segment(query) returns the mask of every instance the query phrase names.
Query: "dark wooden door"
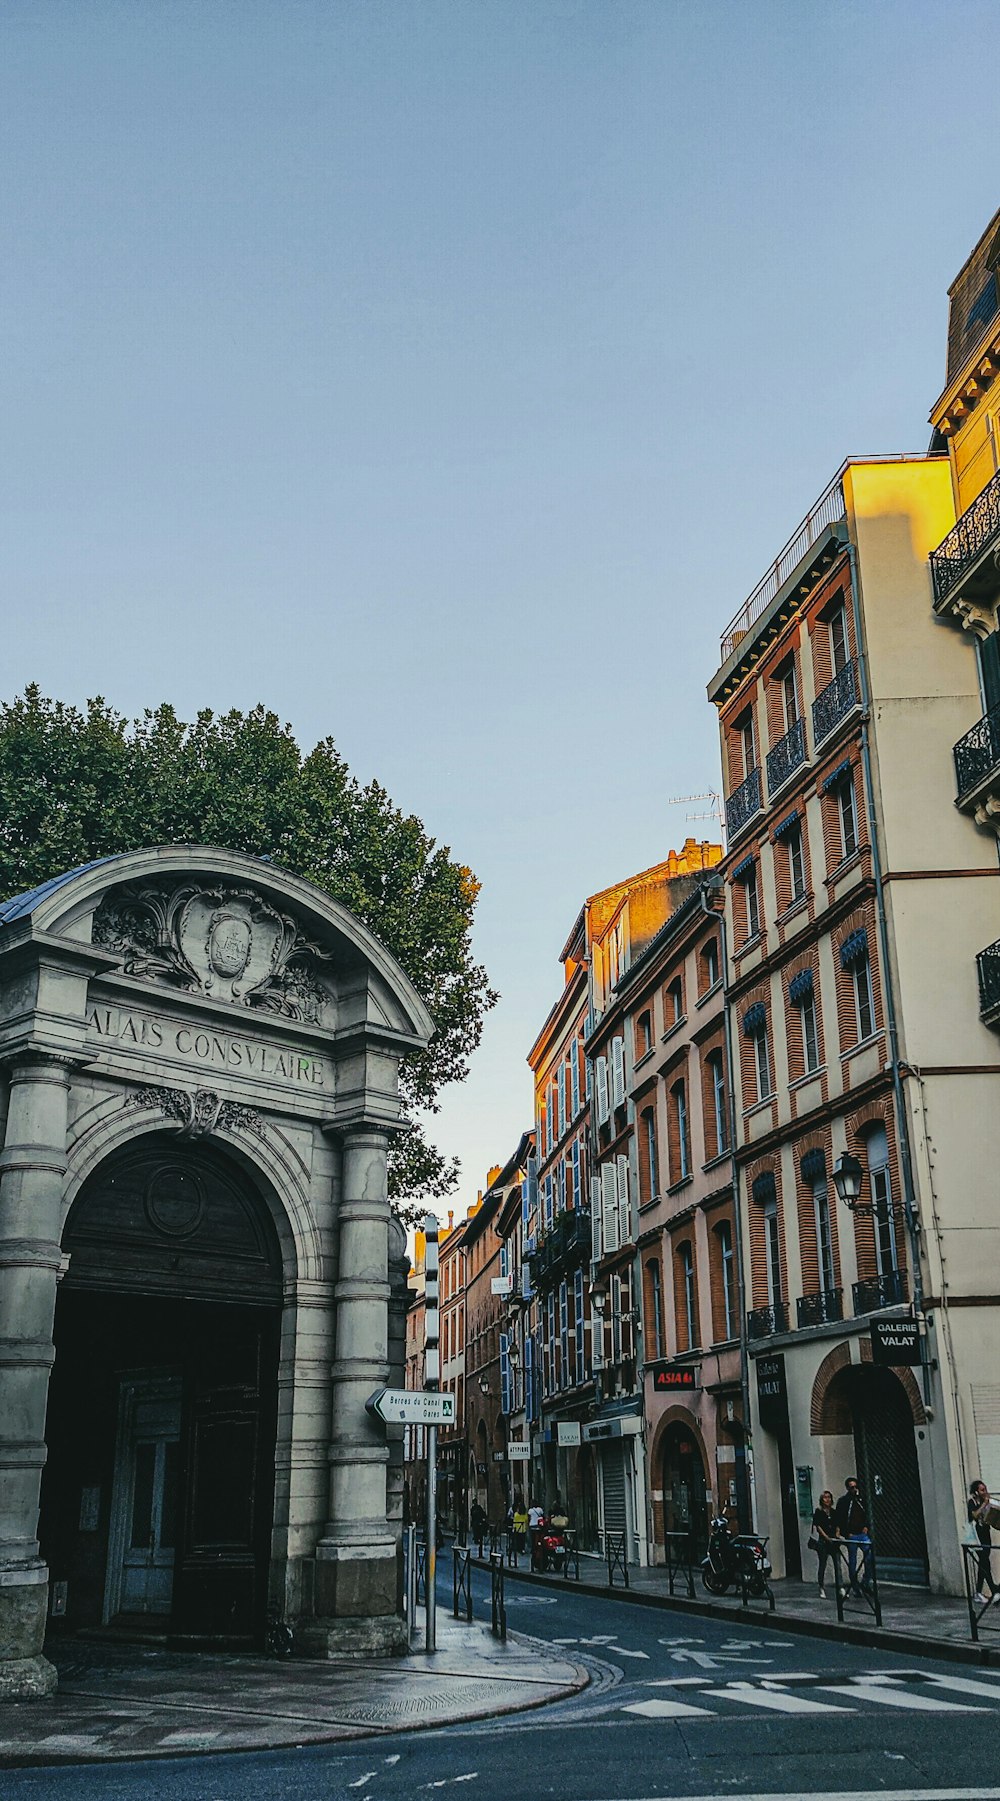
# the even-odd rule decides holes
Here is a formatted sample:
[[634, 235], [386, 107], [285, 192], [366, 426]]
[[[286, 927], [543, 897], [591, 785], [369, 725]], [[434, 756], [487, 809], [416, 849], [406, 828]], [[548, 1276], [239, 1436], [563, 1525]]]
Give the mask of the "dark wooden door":
[[216, 1308], [188, 1375], [184, 1422], [185, 1466], [184, 1502], [174, 1595], [172, 1637], [242, 1643], [260, 1640], [264, 1624], [269, 1540], [273, 1505], [276, 1338], [276, 1320], [255, 1310]]

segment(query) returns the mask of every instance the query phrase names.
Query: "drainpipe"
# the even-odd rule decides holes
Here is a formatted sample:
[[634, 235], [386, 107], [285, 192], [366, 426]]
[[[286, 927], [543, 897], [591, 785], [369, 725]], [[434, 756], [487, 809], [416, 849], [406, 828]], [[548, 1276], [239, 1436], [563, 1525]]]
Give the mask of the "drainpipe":
[[[741, 1529], [755, 1530], [754, 1492], [751, 1487], [746, 1456], [747, 1443], [751, 1440], [749, 1365], [746, 1329], [746, 1288], [739, 1167], [736, 1158], [737, 1127], [732, 1032], [732, 1011], [728, 998], [728, 935], [725, 914], [705, 904], [709, 890], [703, 884], [700, 894], [702, 912], [719, 923], [720, 935], [721, 967], [725, 984], [724, 1027], [728, 1073], [728, 1107], [737, 1274], [737, 1301], [739, 1313], [740, 1379], [743, 1426], [745, 1437], [740, 1500]], [[710, 891], [719, 893], [720, 883]]]
[[[860, 580], [856, 548], [849, 534], [846, 540], [837, 538], [838, 547], [846, 550], [850, 564], [852, 605], [861, 684], [862, 717], [861, 744], [864, 787], [869, 820], [880, 954], [882, 966], [893, 1089], [898, 1123], [905, 1220], [913, 1270], [913, 1302], [915, 1313], [924, 1314], [924, 1295], [910, 1133], [899, 1051], [898, 1023], [885, 901], [885, 892], [875, 800], [869, 728], [871, 715], [870, 695], [860, 599]], [[924, 1403], [929, 1406], [933, 1397], [930, 1365], [923, 1358], [921, 1364]], [[926, 1346], [926, 1332], [921, 1336]]]

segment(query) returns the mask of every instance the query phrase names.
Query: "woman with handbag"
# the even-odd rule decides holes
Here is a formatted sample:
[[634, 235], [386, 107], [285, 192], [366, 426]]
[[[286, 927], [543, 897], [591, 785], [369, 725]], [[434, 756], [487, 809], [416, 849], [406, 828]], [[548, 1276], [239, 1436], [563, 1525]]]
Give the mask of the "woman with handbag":
[[832, 1491], [823, 1491], [812, 1519], [813, 1533], [808, 1542], [808, 1548], [816, 1551], [818, 1564], [818, 1594], [821, 1599], [826, 1599], [826, 1590], [824, 1585], [826, 1565], [829, 1559], [833, 1564], [835, 1583], [838, 1575], [836, 1542], [837, 1538], [834, 1499]]

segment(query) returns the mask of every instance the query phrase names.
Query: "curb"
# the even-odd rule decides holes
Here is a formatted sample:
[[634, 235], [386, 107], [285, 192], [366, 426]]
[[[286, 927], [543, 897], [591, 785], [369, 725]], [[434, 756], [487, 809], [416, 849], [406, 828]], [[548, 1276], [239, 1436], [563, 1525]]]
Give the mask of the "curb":
[[[694, 1616], [746, 1623], [750, 1621], [780, 1621], [781, 1631], [872, 1648], [907, 1652], [914, 1656], [1000, 1668], [1000, 1646], [994, 1648], [980, 1643], [920, 1638], [893, 1629], [811, 1621], [785, 1612], [728, 1606], [724, 1604], [579, 1581], [504, 1566], [505, 1578], [551, 1589], [557, 1592], [578, 1594]], [[487, 1559], [472, 1558], [472, 1567], [488, 1572], [491, 1567]]]

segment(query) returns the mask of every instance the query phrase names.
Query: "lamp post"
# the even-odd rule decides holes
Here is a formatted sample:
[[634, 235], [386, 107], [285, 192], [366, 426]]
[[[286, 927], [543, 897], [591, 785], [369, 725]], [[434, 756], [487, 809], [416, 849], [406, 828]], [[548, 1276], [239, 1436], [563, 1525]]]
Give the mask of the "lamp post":
[[853, 1212], [857, 1210], [864, 1172], [862, 1164], [850, 1151], [844, 1151], [833, 1166], [832, 1175], [835, 1189], [839, 1199]]

